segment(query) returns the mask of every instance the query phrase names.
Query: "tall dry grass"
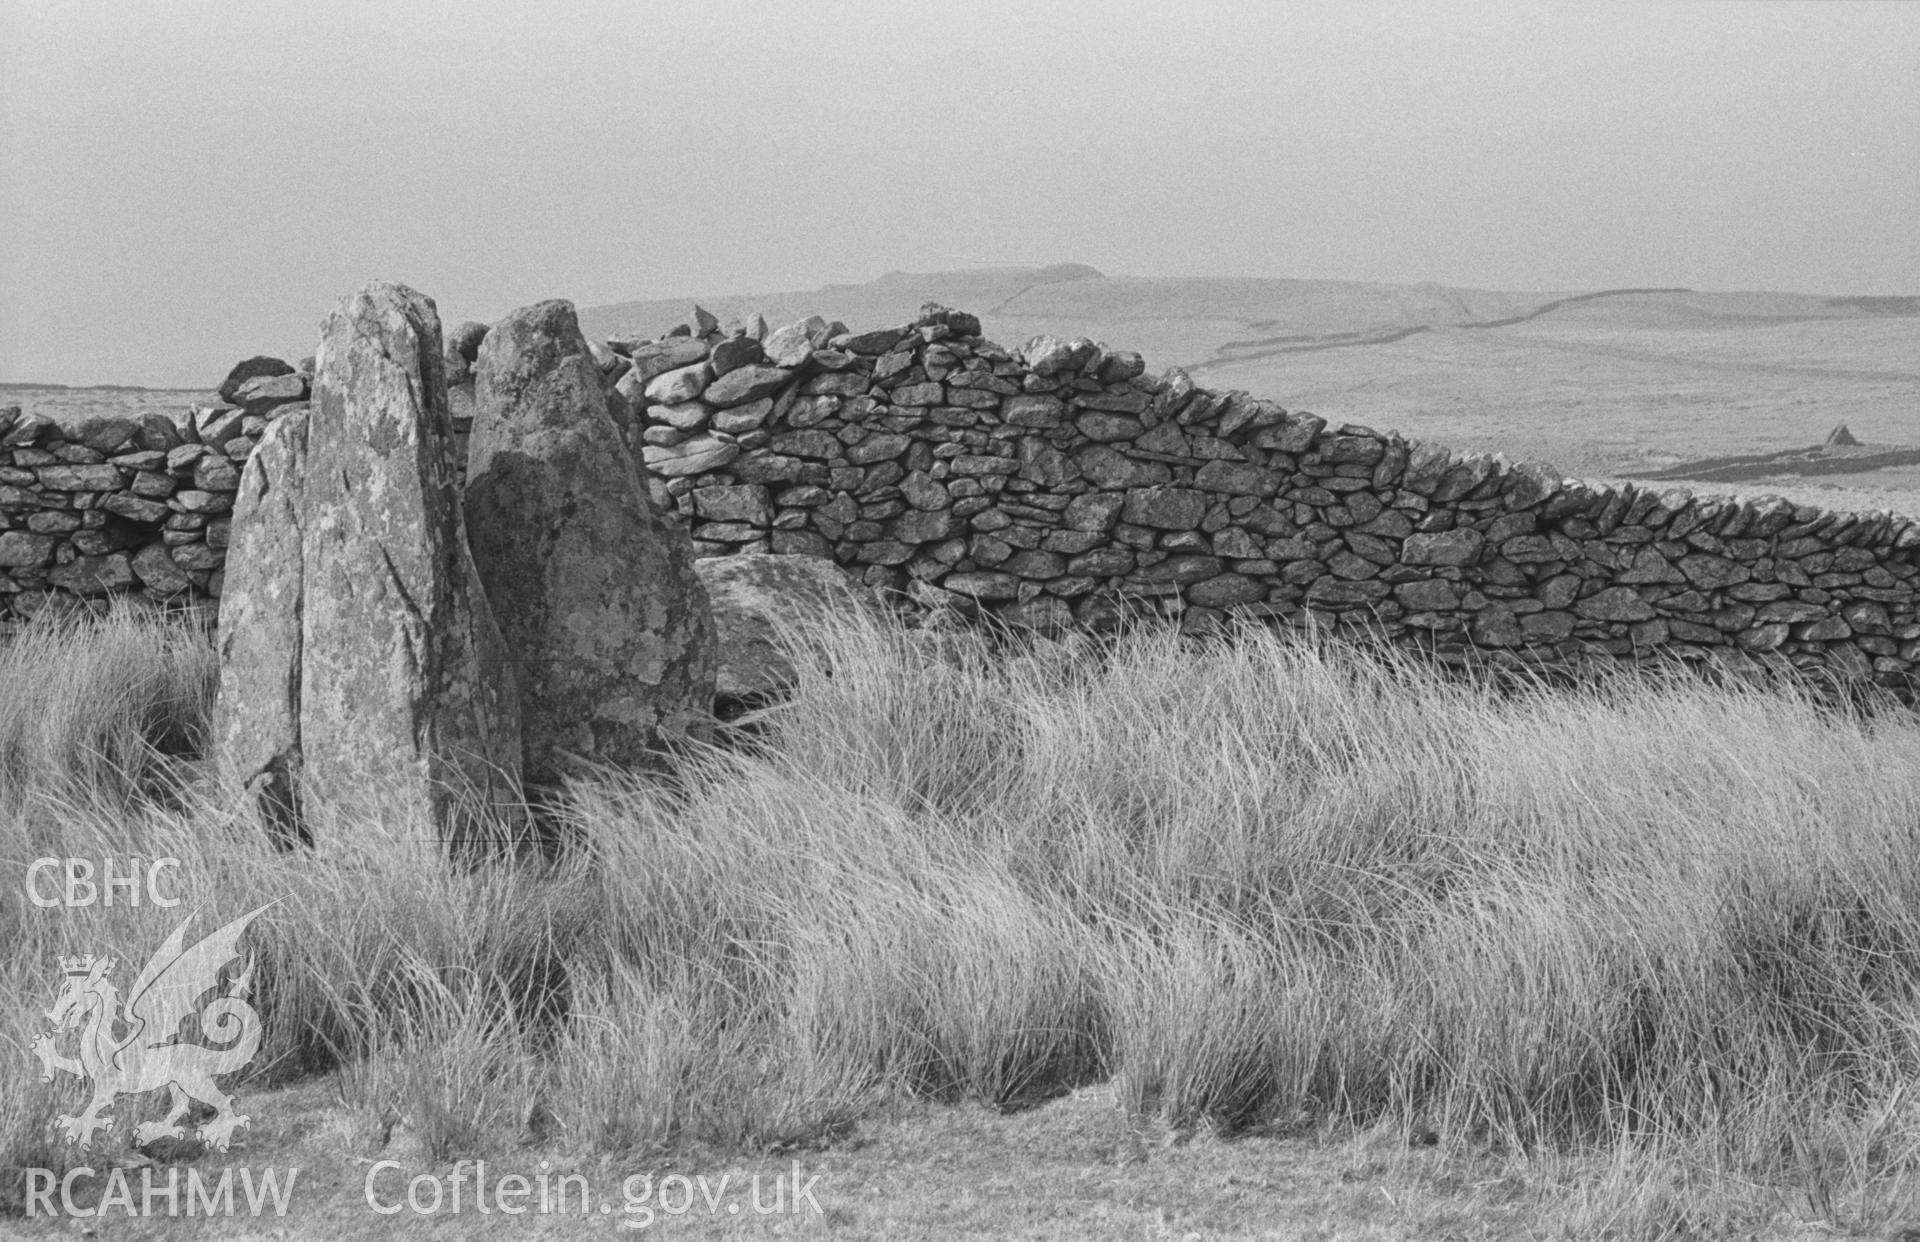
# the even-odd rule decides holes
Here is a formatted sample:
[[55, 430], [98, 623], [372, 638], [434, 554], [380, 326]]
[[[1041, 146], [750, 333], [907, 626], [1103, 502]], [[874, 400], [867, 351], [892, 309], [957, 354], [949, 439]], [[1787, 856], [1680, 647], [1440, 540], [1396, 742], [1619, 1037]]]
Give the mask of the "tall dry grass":
[[[334, 1066], [345, 1103], [443, 1154], [542, 1141], [607, 1152], [694, 1143], [754, 1147], [808, 1141], [905, 1092], [1020, 1106], [1081, 1084], [1109, 1080], [1138, 1124], [1240, 1128], [1380, 1126], [1552, 1159], [1611, 1152], [1607, 1178], [1565, 1188], [1593, 1228], [1669, 1229], [1695, 1178], [1792, 1191], [1805, 1213], [1861, 1222], [1903, 1209], [1920, 1159], [1908, 1089], [1920, 1067], [1920, 720], [1840, 712], [1793, 693], [1644, 679], [1494, 694], [1385, 656], [1261, 635], [1205, 646], [1144, 632], [1108, 645], [1021, 644], [851, 624], [797, 639], [801, 686], [742, 746], [690, 753], [671, 787], [613, 774], [571, 789], [569, 857], [547, 869], [455, 874], [372, 803], [342, 809], [313, 854], [275, 854], [203, 795], [160, 806], [67, 797], [106, 770], [139, 789], [143, 737], [204, 727], [206, 666], [165, 635], [68, 635], [0, 654], [0, 687], [69, 685], [74, 705], [0, 732], [0, 754], [57, 757], [12, 768], [0, 853], [9, 867], [41, 851], [48, 806], [61, 805], [57, 853], [175, 855], [204, 927], [273, 900], [259, 940], [269, 1037], [255, 1068], [272, 1075]], [[28, 909], [11, 886], [0, 899], [5, 1040], [25, 1049], [54, 954], [107, 949], [131, 963], [170, 929], [178, 911]], [[65, 1106], [20, 1052], [0, 1047], [0, 1164], [50, 1160], [46, 1118]], [[157, 682], [99, 672], [144, 644]]]

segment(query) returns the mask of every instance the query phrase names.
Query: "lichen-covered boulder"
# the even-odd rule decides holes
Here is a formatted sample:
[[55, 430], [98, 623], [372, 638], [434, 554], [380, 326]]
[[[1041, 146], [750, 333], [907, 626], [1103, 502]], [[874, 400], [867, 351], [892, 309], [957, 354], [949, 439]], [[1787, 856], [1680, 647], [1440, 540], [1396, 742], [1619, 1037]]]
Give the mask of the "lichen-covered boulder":
[[371, 797], [388, 823], [422, 826], [461, 856], [512, 830], [521, 804], [519, 716], [512, 670], [469, 557], [459, 501], [445, 453], [448, 419], [438, 316], [431, 300], [403, 286], [375, 281], [343, 301], [323, 326], [312, 407], [270, 423], [243, 471], [228, 551], [218, 639], [221, 667], [215, 738], [219, 768], [229, 788], [240, 788], [281, 841], [313, 840], [311, 812], [316, 800], [344, 808]]
[[519, 668], [526, 772], [529, 782], [553, 783], [584, 761], [631, 767], [651, 766], [663, 741], [704, 731], [713, 697], [714, 633], [688, 534], [658, 511], [610, 416], [600, 373], [569, 302], [551, 301], [516, 311], [493, 327], [479, 351], [465, 499], [473, 557]]

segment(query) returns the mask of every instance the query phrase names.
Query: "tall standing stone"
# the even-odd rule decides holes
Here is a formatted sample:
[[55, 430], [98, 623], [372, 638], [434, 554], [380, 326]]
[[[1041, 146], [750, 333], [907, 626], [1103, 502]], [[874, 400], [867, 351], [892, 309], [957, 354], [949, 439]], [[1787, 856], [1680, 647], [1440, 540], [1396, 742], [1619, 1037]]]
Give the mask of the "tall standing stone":
[[662, 741], [702, 730], [711, 710], [716, 660], [713, 625], [687, 533], [657, 510], [609, 415], [599, 371], [569, 302], [550, 301], [515, 312], [494, 326], [480, 348], [465, 500], [474, 558], [519, 670], [526, 778], [535, 783], [554, 783], [580, 760], [645, 767]]
[[438, 314], [431, 300], [401, 285], [375, 281], [343, 301], [323, 326], [312, 409], [272, 422], [245, 468], [236, 504], [220, 618], [221, 671], [215, 742], [224, 779], [248, 791], [255, 807], [282, 839], [310, 839], [315, 801], [343, 806], [373, 796], [382, 819], [425, 826], [460, 854], [511, 822], [519, 800], [519, 717], [512, 671], [471, 560], [445, 445], [449, 424]]

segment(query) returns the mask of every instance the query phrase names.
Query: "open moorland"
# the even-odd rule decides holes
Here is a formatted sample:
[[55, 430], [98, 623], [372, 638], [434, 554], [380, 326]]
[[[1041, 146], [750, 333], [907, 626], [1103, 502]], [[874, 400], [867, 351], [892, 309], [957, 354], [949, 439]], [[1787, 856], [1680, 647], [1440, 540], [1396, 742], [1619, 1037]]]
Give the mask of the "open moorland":
[[[208, 779], [217, 656], [193, 626], [119, 610], [97, 621], [38, 620], [0, 649], [0, 871], [19, 877], [35, 859], [170, 858], [179, 908], [93, 902], [49, 913], [9, 880], [0, 903], [0, 1237], [601, 1237], [642, 1227], [692, 1237], [1593, 1238], [1920, 1236], [1920, 721], [1909, 711], [1799, 688], [1659, 675], [1486, 684], [1387, 652], [1255, 630], [1228, 642], [1149, 629], [1055, 641], [862, 617], [782, 633], [796, 666], [792, 695], [677, 748], [671, 777], [577, 770], [542, 809], [565, 848], [515, 866], [449, 867], [418, 807], [375, 785], [310, 803], [315, 848], [278, 851]], [[904, 277], [786, 296], [702, 300], [717, 314], [898, 323], [931, 298], [978, 311], [1001, 340], [1084, 333], [1302, 410], [1600, 476], [1673, 476], [1820, 444], [1839, 422], [1870, 450], [1920, 446], [1920, 321], [1908, 300], [1658, 292], [1506, 294], [1327, 282], [1118, 280], [1070, 267]], [[123, 1095], [91, 1152], [62, 1143], [60, 1122], [88, 1103], [76, 1075], [43, 1081], [40, 1057], [66, 958], [110, 955], [124, 983], [190, 909], [200, 931], [262, 908], [243, 978], [265, 1022], [237, 1089], [248, 1120], [225, 1153], [148, 1131], [168, 1113], [163, 1093]], [[186, 1219], [114, 1213], [115, 1190], [233, 1168], [300, 1170], [279, 1211]], [[1920, 468], [1804, 474], [1729, 486], [1842, 506], [1920, 511]], [[200, 394], [14, 388], [0, 398], [64, 420], [172, 408]], [[686, 314], [685, 301], [584, 312], [587, 334], [658, 333]], [[25, 1215], [50, 1172], [103, 1214], [84, 1222]], [[500, 1211], [507, 1181], [564, 1183], [562, 1210]]]
[[[774, 324], [816, 312], [857, 326], [903, 321], [930, 298], [978, 313], [988, 336], [1012, 345], [1038, 334], [1085, 335], [1143, 353], [1152, 369], [1181, 365], [1209, 388], [1242, 388], [1288, 407], [1462, 448], [1547, 460], [1568, 474], [1603, 479], [1667, 468], [1696, 459], [1818, 446], [1839, 423], [1865, 444], [1920, 448], [1920, 302], [1913, 298], [1744, 293], [1546, 291], [1519, 293], [1306, 280], [1108, 278], [1085, 266], [889, 276], [807, 292], [704, 300], [721, 317], [762, 312]], [[1920, 510], [1920, 471], [1908, 468], [1806, 479], [1788, 475], [1698, 489], [1746, 494], [1770, 492], [1835, 508]], [[620, 304], [581, 311], [588, 335], [662, 332], [685, 315], [685, 299]]]

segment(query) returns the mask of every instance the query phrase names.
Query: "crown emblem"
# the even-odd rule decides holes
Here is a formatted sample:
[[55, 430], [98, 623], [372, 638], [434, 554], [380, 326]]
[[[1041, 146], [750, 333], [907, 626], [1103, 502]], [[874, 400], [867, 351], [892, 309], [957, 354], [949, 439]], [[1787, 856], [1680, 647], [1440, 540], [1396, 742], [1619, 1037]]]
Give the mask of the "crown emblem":
[[97, 960], [95, 955], [89, 953], [79, 957], [67, 957], [63, 956], [59, 959], [61, 968], [67, 976], [85, 976], [91, 972]]

